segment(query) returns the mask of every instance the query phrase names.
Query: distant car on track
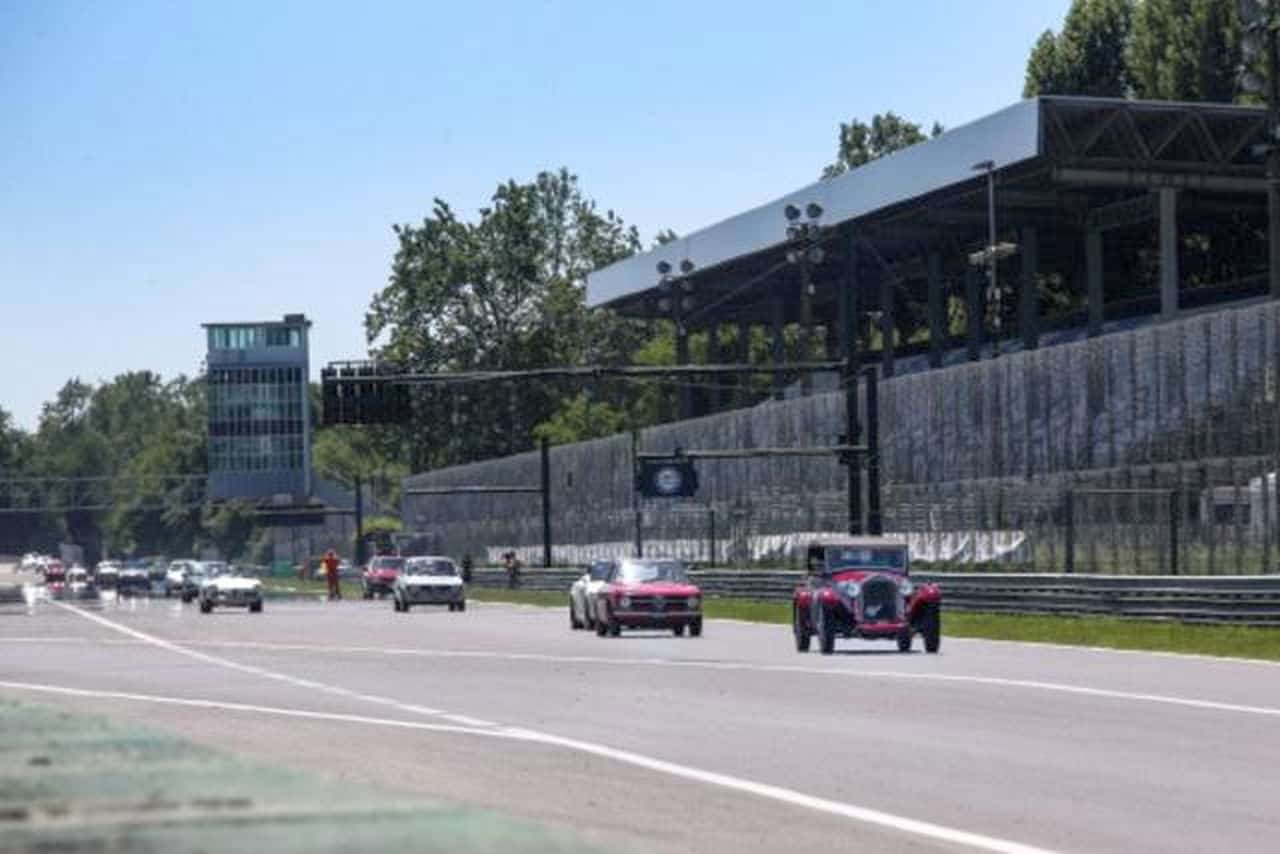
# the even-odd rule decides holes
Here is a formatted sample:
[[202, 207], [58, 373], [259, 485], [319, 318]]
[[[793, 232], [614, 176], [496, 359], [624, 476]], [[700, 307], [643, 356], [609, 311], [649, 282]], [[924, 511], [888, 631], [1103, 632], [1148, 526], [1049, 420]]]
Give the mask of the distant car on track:
[[405, 558], [397, 556], [377, 556], [372, 558], [361, 576], [362, 597], [370, 600], [374, 595], [383, 596], [393, 592], [394, 583], [405, 566]]
[[210, 613], [217, 607], [245, 607], [249, 612], [258, 613], [263, 610], [263, 599], [261, 582], [256, 578], [237, 575], [228, 569], [216, 575], [205, 575], [198, 592], [199, 606], [202, 613]]
[[150, 594], [151, 585], [148, 570], [145, 566], [130, 563], [118, 572], [116, 583], [117, 594], [122, 596]]
[[692, 638], [700, 636], [703, 628], [702, 597], [700, 589], [689, 580], [686, 564], [679, 560], [626, 558], [613, 564], [604, 587], [596, 596], [595, 627], [598, 636], [618, 636], [623, 628], [646, 628], [669, 629], [677, 636], [682, 636], [687, 629]]
[[466, 611], [465, 587], [457, 565], [448, 557], [422, 556], [408, 558], [392, 585], [394, 609], [399, 612], [408, 612], [413, 605], [427, 604], [446, 605], [450, 611]]
[[164, 594], [166, 598], [175, 595], [181, 596], [185, 588], [187, 575], [198, 564], [194, 561], [188, 560], [175, 560], [170, 563], [166, 571], [164, 582]]
[[64, 583], [66, 579], [66, 569], [64, 565], [60, 560], [54, 559], [49, 559], [44, 564], [42, 569], [44, 582], [47, 586]]
[[115, 589], [120, 571], [120, 565], [114, 561], [106, 560], [98, 563], [95, 568], [94, 579], [97, 586], [104, 589]]
[[569, 606], [571, 630], [594, 629], [595, 625], [594, 615], [596, 607], [596, 599], [607, 584], [607, 579], [614, 566], [613, 561], [603, 560], [594, 562], [587, 567], [587, 571], [574, 582], [569, 591]]
[[836, 543], [817, 543], [809, 546], [806, 555], [807, 578], [793, 593], [793, 632], [797, 651], [806, 653], [815, 634], [822, 654], [832, 654], [837, 637], [896, 641], [900, 652], [910, 651], [915, 634], [922, 635], [927, 653], [937, 653], [941, 643], [941, 593], [934, 584], [915, 585], [909, 578], [909, 556], [906, 544], [886, 537], [864, 537]]

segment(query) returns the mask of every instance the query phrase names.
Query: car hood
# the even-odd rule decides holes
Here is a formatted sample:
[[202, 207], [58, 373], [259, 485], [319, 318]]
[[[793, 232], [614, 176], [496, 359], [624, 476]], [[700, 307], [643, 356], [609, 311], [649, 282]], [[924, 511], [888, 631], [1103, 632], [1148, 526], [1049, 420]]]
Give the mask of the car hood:
[[664, 581], [636, 584], [620, 584], [616, 583], [608, 585], [609, 591], [629, 595], [659, 595], [668, 597], [697, 596], [701, 594], [700, 589], [694, 584]]
[[831, 574], [832, 582], [853, 581], [861, 582], [875, 576], [883, 576], [900, 582], [908, 577], [901, 573], [879, 569], [840, 569]]

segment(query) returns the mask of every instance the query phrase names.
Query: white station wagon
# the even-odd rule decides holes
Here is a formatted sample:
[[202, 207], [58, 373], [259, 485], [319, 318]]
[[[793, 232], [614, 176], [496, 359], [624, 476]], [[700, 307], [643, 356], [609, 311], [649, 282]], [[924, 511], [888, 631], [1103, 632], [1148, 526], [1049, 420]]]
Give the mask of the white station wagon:
[[393, 583], [392, 592], [394, 609], [399, 612], [408, 612], [413, 605], [447, 605], [450, 611], [466, 611], [465, 589], [458, 567], [451, 558], [437, 556], [408, 557], [403, 569]]

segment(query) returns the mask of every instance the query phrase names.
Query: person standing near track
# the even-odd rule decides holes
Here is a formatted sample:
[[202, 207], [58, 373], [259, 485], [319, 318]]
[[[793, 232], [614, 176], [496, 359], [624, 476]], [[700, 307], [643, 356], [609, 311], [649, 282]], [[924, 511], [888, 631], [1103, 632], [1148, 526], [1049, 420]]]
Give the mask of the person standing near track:
[[325, 554], [322, 561], [325, 572], [328, 590], [328, 600], [341, 599], [338, 570], [339, 566], [339, 559], [334, 549], [329, 549]]

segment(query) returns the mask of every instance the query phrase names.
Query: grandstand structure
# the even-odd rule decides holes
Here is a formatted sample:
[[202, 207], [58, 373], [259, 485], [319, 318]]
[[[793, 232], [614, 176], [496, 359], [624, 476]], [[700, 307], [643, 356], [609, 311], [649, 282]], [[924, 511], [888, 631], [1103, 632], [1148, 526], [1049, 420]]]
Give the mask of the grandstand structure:
[[[1241, 300], [1280, 296], [1280, 278], [1267, 275], [1266, 180], [1258, 147], [1267, 143], [1264, 107], [1049, 96], [1025, 101], [830, 179], [826, 179], [589, 275], [588, 302], [630, 317], [676, 321], [678, 362], [689, 362], [689, 336], [705, 333], [709, 361], [743, 360], [752, 327], [766, 329], [775, 361], [784, 362], [787, 326], [810, 353], [843, 354], [840, 292], [854, 289], [862, 351], [890, 376], [1091, 337]], [[682, 394], [679, 416], [691, 418], [747, 401], [727, 394]], [[788, 207], [817, 232], [799, 249], [789, 237]], [[998, 288], [992, 289], [987, 261], [994, 245]]]

